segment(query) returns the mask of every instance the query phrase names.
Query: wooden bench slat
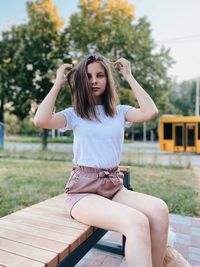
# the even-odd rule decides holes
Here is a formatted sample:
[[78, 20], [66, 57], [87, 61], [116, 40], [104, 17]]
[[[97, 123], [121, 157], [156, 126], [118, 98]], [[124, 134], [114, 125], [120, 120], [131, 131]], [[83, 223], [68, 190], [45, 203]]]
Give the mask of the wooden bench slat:
[[24, 244], [20, 242], [13, 241], [0, 237], [0, 249], [20, 256], [25, 257], [29, 259], [38, 261], [43, 263], [47, 266], [45, 267], [54, 267], [57, 263], [58, 265], [58, 258], [57, 254], [43, 249], [41, 249]]
[[128, 171], [126, 172], [130, 171], [130, 166], [124, 166], [126, 165], [123, 166], [122, 164], [120, 167], [119, 165], [119, 169], [121, 172], [125, 172]]
[[45, 200], [40, 202], [40, 204], [43, 203], [49, 204], [50, 205], [56, 203], [58, 207], [64, 208], [66, 211], [65, 205], [64, 194], [60, 194], [62, 195], [59, 195], [55, 197], [48, 199]]
[[26, 212], [22, 210], [15, 212], [14, 214], [21, 217], [31, 218], [40, 220], [42, 222], [48, 222], [50, 221], [55, 224], [60, 225], [83, 230], [87, 231], [86, 230], [92, 229], [92, 227], [78, 222], [78, 221], [72, 219], [68, 219], [62, 220], [54, 218], [49, 219], [49, 217], [44, 215], [45, 216], [40, 215], [36, 213]]
[[66, 243], [66, 247], [69, 246], [69, 251], [70, 251], [75, 248], [80, 244], [80, 237], [78, 236], [75, 237], [71, 235], [64, 235], [60, 233], [54, 232], [53, 232], [49, 230], [38, 228], [32, 226], [22, 225], [12, 222], [7, 221], [0, 219], [0, 228], [5, 228], [7, 229], [16, 230], [20, 232], [26, 233], [37, 236], [46, 238], [47, 237], [52, 240], [59, 241], [65, 243]]
[[18, 255], [13, 254], [2, 250], [0, 250], [0, 264], [7, 267], [45, 267], [45, 264], [40, 262], [31, 260], [20, 256]]
[[66, 213], [65, 213], [61, 210], [57, 208], [56, 210], [56, 208], [52, 208], [47, 206], [36, 204], [38, 205], [34, 205], [27, 208], [23, 209], [23, 211], [28, 212], [32, 212], [32, 211], [36, 212], [36, 210], [39, 214], [52, 217], [55, 218], [59, 218], [59, 220], [62, 219], [66, 220], [67, 218], [70, 219], [70, 216]]
[[[51, 211], [46, 213], [45, 211], [43, 214], [39, 214], [37, 215], [42, 215], [42, 217], [49, 217], [48, 214], [50, 213], [51, 217], [52, 217], [57, 221], [59, 225], [64, 225], [60, 222], [66, 223], [66, 221], [71, 222], [75, 227], [73, 228], [81, 229], [85, 230], [91, 227], [85, 224], [79, 222], [71, 218], [67, 212], [65, 208], [59, 207], [55, 207], [56, 203], [55, 202], [49, 203], [45, 201], [32, 206], [31, 207], [20, 210], [19, 212], [27, 212], [32, 213], [32, 210], [34, 213], [34, 210], [41, 209], [46, 211], [46, 210]], [[51, 215], [56, 215], [55, 217]], [[16, 213], [19, 211], [15, 212]]]
[[[61, 220], [66, 222], [66, 220], [74, 221], [69, 215], [68, 218], [66, 214], [61, 212], [57, 209], [55, 209], [45, 206], [35, 205], [28, 208], [26, 208], [22, 211], [28, 212], [32, 214], [36, 214], [41, 215], [43, 216], [45, 213], [45, 217], [53, 218], [54, 219]], [[87, 236], [89, 236], [93, 230], [94, 229], [90, 226], [88, 226], [88, 230], [85, 230]]]
[[41, 202], [37, 204], [30, 207], [39, 207], [47, 209], [52, 212], [56, 214], [60, 214], [61, 215], [62, 213], [62, 217], [64, 214], [65, 218], [69, 218], [72, 219], [67, 211], [65, 207], [58, 206], [52, 205], [48, 205], [48, 203], [46, 204], [45, 202]]
[[47, 237], [45, 238], [40, 237], [25, 233], [16, 231], [14, 230], [0, 228], [0, 236], [4, 238], [6, 238], [10, 240], [16, 241], [20, 240], [21, 243], [29, 245], [57, 253], [59, 258], [59, 262], [66, 256], [69, 254], [69, 247], [67, 247], [65, 243], [60, 242], [53, 240], [47, 239]]
[[[42, 222], [39, 220], [31, 218], [27, 218], [18, 216], [14, 214], [10, 214], [2, 218], [2, 220], [4, 220], [17, 223], [23, 225], [29, 225], [44, 229], [50, 230], [54, 232], [62, 233], [63, 235], [82, 236], [82, 233], [83, 235], [85, 231], [80, 229], [72, 228], [60, 225], [55, 224], [51, 222]], [[86, 237], [85, 238], [86, 240]]]

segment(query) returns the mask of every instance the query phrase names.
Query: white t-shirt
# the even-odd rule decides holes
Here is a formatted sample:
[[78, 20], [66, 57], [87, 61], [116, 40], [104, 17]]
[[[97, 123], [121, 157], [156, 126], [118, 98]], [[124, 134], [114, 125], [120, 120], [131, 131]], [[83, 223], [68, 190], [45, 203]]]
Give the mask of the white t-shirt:
[[67, 121], [67, 124], [65, 128], [59, 129], [63, 132], [67, 130], [73, 130], [74, 135], [73, 152], [74, 154], [73, 163], [81, 166], [85, 166], [97, 168], [111, 168], [119, 165], [120, 161], [122, 145], [124, 140], [124, 127], [129, 125], [125, 121], [125, 115], [128, 110], [133, 107], [126, 105], [117, 105], [117, 113], [114, 117], [106, 116], [103, 105], [96, 105], [95, 108], [101, 122], [93, 120], [84, 119], [77, 115], [76, 111], [71, 107], [66, 109], [60, 112], [60, 113], [64, 115]]

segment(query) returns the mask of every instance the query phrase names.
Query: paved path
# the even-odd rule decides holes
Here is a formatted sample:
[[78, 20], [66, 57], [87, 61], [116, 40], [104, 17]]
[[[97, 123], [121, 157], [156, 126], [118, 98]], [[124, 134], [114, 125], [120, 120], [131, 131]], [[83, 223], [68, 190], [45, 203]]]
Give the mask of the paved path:
[[186, 167], [195, 166], [200, 167], [200, 154], [193, 153], [189, 152], [179, 152], [173, 153], [175, 152], [160, 151], [159, 144], [158, 142], [145, 142], [147, 143], [139, 142], [133, 142], [135, 143], [124, 144], [123, 147], [123, 157], [130, 161], [134, 163], [158, 163], [164, 165], [174, 164], [175, 165], [183, 165], [181, 166]]
[[[184, 258], [188, 260], [192, 266], [196, 266], [200, 267], [200, 218], [191, 217], [183, 216], [172, 214], [170, 214], [170, 224], [173, 230], [176, 234], [176, 241], [174, 245], [175, 249], [181, 253], [184, 257]], [[123, 257], [110, 253], [102, 251], [95, 249], [91, 249], [85, 256], [76, 266], [77, 267], [127, 267], [127, 266]], [[119, 244], [121, 244], [121, 235], [117, 233], [112, 232], [108, 232], [103, 239]]]
[[[122, 149], [123, 155], [122, 160], [129, 160], [133, 163], [159, 163], [164, 165], [173, 164], [177, 164], [185, 166], [200, 166], [200, 155], [193, 153], [177, 153], [162, 151], [160, 151], [158, 142], [135, 142], [131, 143], [127, 143], [123, 145]], [[17, 152], [18, 151], [39, 151], [41, 148], [41, 144], [21, 143], [5, 142], [5, 149], [11, 152], [13, 151]], [[72, 144], [48, 144], [48, 149], [53, 151], [62, 152], [72, 152]]]

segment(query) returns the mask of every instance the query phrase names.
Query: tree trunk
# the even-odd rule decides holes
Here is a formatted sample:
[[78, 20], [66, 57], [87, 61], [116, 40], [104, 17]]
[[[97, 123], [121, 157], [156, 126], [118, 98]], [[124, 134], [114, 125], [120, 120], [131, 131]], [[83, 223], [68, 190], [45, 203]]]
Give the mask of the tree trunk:
[[3, 96], [0, 102], [0, 122], [4, 123], [4, 101]]
[[42, 140], [42, 150], [46, 150], [47, 149], [47, 145], [48, 131], [47, 129], [43, 129]]

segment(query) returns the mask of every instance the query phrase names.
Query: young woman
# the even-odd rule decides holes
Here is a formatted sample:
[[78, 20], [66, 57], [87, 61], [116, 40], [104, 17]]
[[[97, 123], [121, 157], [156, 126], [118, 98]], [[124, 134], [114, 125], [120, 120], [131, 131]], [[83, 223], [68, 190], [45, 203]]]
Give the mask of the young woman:
[[[65, 199], [70, 215], [75, 219], [83, 223], [108, 230], [118, 231], [126, 236], [125, 257], [129, 267], [161, 267], [165, 252], [168, 229], [168, 208], [162, 200], [148, 195], [128, 190], [123, 185], [123, 176], [118, 170], [122, 145], [124, 137], [124, 126], [126, 122], [142, 122], [150, 119], [157, 115], [158, 111], [152, 99], [141, 87], [134, 78], [131, 72], [130, 64], [125, 58], [120, 58], [113, 64], [129, 84], [139, 104], [139, 108], [135, 108], [128, 105], [119, 105], [116, 91], [116, 87], [110, 67], [111, 63], [101, 56], [93, 55], [84, 59], [65, 76], [65, 72], [73, 67], [69, 64], [64, 64], [58, 69], [54, 85], [40, 105], [35, 115], [34, 124], [42, 128], [67, 130], [72, 129], [74, 134], [73, 159], [74, 167], [65, 189]], [[68, 79], [71, 88], [73, 106], [55, 114], [52, 114], [57, 96], [61, 88]]]

